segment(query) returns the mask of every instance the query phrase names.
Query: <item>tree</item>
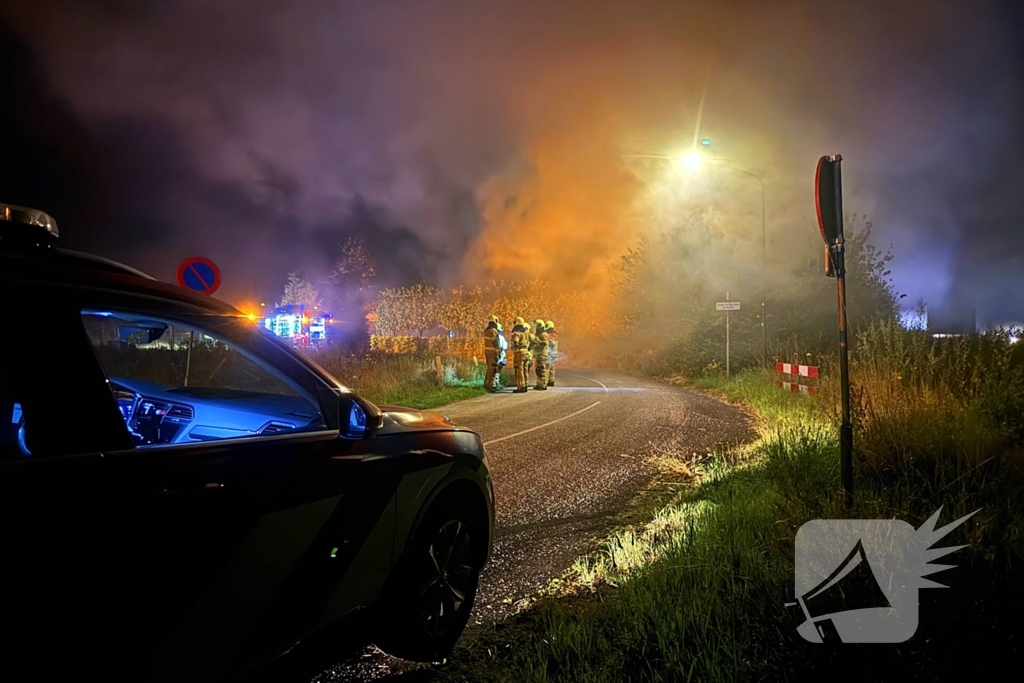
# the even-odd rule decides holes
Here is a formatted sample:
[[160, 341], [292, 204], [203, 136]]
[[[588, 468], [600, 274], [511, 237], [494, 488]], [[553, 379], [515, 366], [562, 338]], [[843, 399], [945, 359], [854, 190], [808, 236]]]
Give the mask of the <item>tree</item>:
[[629, 248], [626, 254], [620, 257], [619, 271], [620, 276], [613, 286], [613, 292], [618, 299], [617, 314], [618, 321], [628, 329], [635, 329], [642, 326], [646, 317], [646, 306], [647, 294], [644, 268], [648, 254], [649, 245], [646, 235], [640, 234], [638, 245], [634, 248]]
[[352, 293], [361, 294], [372, 292], [374, 287], [375, 271], [375, 261], [372, 255], [366, 248], [362, 240], [349, 237], [340, 247], [340, 254], [328, 279], [328, 283], [346, 298]]
[[457, 287], [447, 292], [444, 296], [439, 311], [440, 324], [447, 330], [454, 330], [459, 336], [479, 336], [486, 323], [487, 316], [490, 314], [487, 308], [488, 303], [481, 288]]
[[[777, 339], [799, 340], [805, 346], [821, 345], [827, 348], [832, 346], [836, 337], [837, 317], [836, 281], [824, 274], [824, 247], [812, 226], [804, 230], [805, 257], [788, 278], [780, 279], [779, 284], [769, 296], [771, 311], [769, 335]], [[889, 265], [893, 257], [891, 251], [882, 251], [871, 243], [872, 224], [863, 216], [850, 216], [846, 218], [845, 239], [848, 323], [853, 334], [873, 324], [898, 321], [899, 317], [899, 301], [905, 297], [893, 287]]]
[[442, 302], [440, 293], [431, 286], [421, 283], [411, 287], [391, 288], [381, 291], [376, 310], [377, 317], [376, 326], [379, 333], [392, 335], [404, 333], [414, 333], [418, 338], [425, 331], [435, 327], [439, 324]]
[[319, 307], [322, 303], [317, 290], [310, 282], [301, 277], [299, 271], [292, 271], [288, 276], [281, 301], [281, 305], [304, 305], [308, 307]]
[[422, 335], [439, 327], [444, 331], [454, 330], [459, 336], [476, 337], [481, 336], [491, 313], [498, 316], [508, 333], [516, 316], [521, 316], [531, 324], [536, 317], [555, 321], [558, 327], [573, 336], [606, 335], [609, 331], [607, 317], [599, 302], [585, 292], [565, 290], [539, 279], [522, 282], [494, 282], [482, 287], [463, 286], [441, 291], [423, 283], [409, 287], [384, 289], [380, 292], [374, 307], [376, 332], [383, 335]]
[[618, 280], [614, 289], [617, 299], [617, 318], [627, 328], [654, 336], [677, 337], [687, 335], [691, 329], [704, 327], [718, 318], [714, 312], [714, 302], [723, 298], [726, 291], [737, 292], [741, 284], [750, 281], [742, 269], [750, 264], [735, 254], [733, 240], [725, 233], [712, 211], [692, 209], [683, 213], [672, 227], [657, 233], [642, 235], [638, 245], [621, 257]]

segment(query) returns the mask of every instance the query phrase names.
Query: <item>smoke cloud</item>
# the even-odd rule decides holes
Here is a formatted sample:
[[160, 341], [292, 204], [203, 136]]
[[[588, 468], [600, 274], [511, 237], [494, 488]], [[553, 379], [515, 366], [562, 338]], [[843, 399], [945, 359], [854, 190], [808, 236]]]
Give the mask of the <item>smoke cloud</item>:
[[[1015, 3], [749, 2], [394, 2], [173, 1], [107, 2], [31, 2], [0, 8], [4, 147], [1, 200], [44, 207], [56, 217], [69, 244], [119, 258], [169, 280], [180, 259], [198, 253], [219, 262], [226, 279], [220, 296], [229, 300], [272, 298], [296, 267], [313, 280], [327, 276], [339, 242], [361, 236], [376, 256], [382, 283], [400, 285], [424, 279], [440, 286], [496, 278], [545, 278], [560, 286], [605, 292], [611, 269], [640, 233], [668, 226], [685, 206], [713, 200], [737, 247], [760, 260], [760, 185], [732, 167], [756, 174], [765, 181], [769, 278], [790, 272], [813, 224], [812, 174], [818, 155], [843, 153], [847, 209], [873, 218], [877, 243], [895, 248], [894, 276], [899, 290], [939, 305], [958, 292], [978, 302], [979, 317], [992, 322], [1024, 318], [1020, 175], [1015, 159], [1023, 146], [1021, 11]], [[700, 133], [718, 160], [687, 177], [671, 162], [636, 155], [678, 155], [692, 144], [702, 84], [710, 73]]]

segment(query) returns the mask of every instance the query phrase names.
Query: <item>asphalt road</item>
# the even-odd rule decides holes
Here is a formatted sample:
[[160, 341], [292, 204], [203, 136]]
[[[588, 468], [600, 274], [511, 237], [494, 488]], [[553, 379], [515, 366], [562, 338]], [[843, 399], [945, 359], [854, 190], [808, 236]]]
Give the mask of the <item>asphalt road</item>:
[[[595, 549], [608, 524], [607, 519], [650, 482], [655, 472], [651, 457], [669, 454], [689, 460], [722, 446], [738, 443], [753, 436], [748, 418], [741, 410], [693, 391], [606, 371], [558, 368], [556, 387], [516, 395], [509, 389], [436, 409], [482, 435], [490, 458], [497, 504], [496, 535], [492, 560], [483, 573], [470, 628], [500, 620], [514, 610], [515, 603], [562, 575], [577, 557]], [[316, 678], [317, 682], [383, 679], [416, 667], [369, 650], [360, 659], [342, 663]]]

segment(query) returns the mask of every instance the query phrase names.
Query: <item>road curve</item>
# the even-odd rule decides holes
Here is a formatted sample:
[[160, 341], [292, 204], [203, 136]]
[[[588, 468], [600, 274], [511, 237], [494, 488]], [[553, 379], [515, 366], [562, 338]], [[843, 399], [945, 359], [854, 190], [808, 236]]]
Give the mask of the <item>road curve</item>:
[[[558, 368], [556, 387], [516, 395], [509, 389], [435, 409], [481, 434], [489, 455], [496, 495], [496, 535], [492, 560], [483, 573], [471, 625], [497, 621], [510, 613], [516, 601], [529, 595], [563, 573], [577, 557], [592, 550], [607, 526], [607, 518], [649, 483], [655, 473], [650, 458], [660, 453], [674, 453], [687, 458], [746, 440], [754, 433], [743, 411], [695, 391], [601, 370]], [[410, 669], [410, 665], [379, 656], [365, 656], [361, 660], [346, 662], [317, 677], [316, 681], [368, 680]]]

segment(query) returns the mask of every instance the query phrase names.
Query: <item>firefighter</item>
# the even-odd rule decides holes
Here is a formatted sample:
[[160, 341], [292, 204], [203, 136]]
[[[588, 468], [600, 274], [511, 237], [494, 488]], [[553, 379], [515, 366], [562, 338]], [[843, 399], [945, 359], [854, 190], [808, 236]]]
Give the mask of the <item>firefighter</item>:
[[534, 323], [535, 328], [531, 345], [531, 349], [535, 366], [535, 370], [537, 382], [535, 390], [546, 390], [548, 386], [548, 351], [549, 339], [546, 329], [545, 321], [542, 319], [537, 319]]
[[533, 355], [532, 351], [535, 340], [534, 330], [532, 326], [524, 320], [523, 324], [526, 328], [526, 334], [527, 353], [525, 369], [525, 374], [527, 385], [529, 381], [534, 363], [533, 362]]
[[513, 393], [526, 393], [528, 377], [527, 370], [527, 362], [530, 356], [530, 335], [529, 328], [522, 317], [517, 317], [510, 339], [510, 344], [513, 351], [514, 367], [517, 387]]
[[508, 343], [503, 333], [503, 327], [500, 322], [497, 324], [498, 338], [498, 355], [494, 370], [493, 385], [494, 392], [500, 392], [500, 381], [502, 369], [507, 365], [507, 355]]
[[558, 336], [553, 321], [549, 320], [545, 324], [545, 330], [549, 338], [548, 347], [548, 377], [547, 386], [555, 386], [555, 362], [558, 352]]
[[485, 373], [484, 387], [486, 391], [491, 392], [495, 391], [494, 387], [495, 381], [495, 374], [500, 348], [498, 327], [500, 322], [496, 315], [491, 315], [484, 331], [484, 346], [485, 362], [487, 366]]

